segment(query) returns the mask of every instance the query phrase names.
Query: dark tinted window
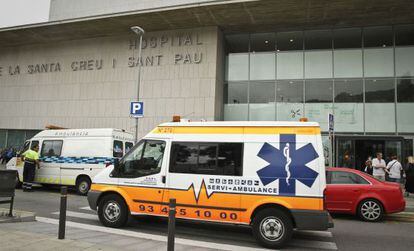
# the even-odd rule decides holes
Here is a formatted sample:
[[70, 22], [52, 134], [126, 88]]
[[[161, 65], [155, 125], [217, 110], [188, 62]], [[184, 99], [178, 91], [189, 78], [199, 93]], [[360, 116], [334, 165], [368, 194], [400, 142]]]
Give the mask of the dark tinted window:
[[362, 40], [361, 29], [356, 29], [350, 28], [352, 29], [343, 29], [335, 30], [333, 31], [334, 41], [334, 48], [336, 49], [349, 48], [361, 48], [362, 44]]
[[226, 49], [227, 53], [235, 53], [248, 52], [249, 48], [249, 35], [245, 34], [236, 34], [234, 35], [228, 35], [225, 37], [226, 45]]
[[123, 156], [123, 142], [121, 141], [115, 140], [113, 143], [113, 157], [115, 157], [119, 158]]
[[277, 83], [276, 98], [277, 102], [294, 103], [302, 103], [303, 101], [303, 81], [297, 81], [291, 80], [293, 81], [278, 81]]
[[306, 31], [305, 34], [305, 50], [322, 49], [331, 49], [332, 47], [332, 35], [331, 31], [327, 30], [319, 30], [315, 31]]
[[348, 172], [336, 171], [331, 171], [327, 173], [329, 174], [329, 178], [327, 180], [328, 184], [369, 184], [365, 179], [358, 175], [353, 173]]
[[396, 26], [395, 31], [395, 43], [397, 46], [404, 45], [414, 45], [414, 25], [405, 25], [401, 26]]
[[35, 140], [31, 142], [31, 147], [30, 145], [31, 149], [32, 149], [37, 146], [39, 146], [39, 141]]
[[247, 103], [248, 99], [248, 87], [247, 83], [230, 83], [226, 85], [225, 84], [224, 95], [224, 99], [226, 104], [240, 104]]
[[395, 88], [394, 83], [394, 79], [370, 79], [365, 81], [365, 98], [367, 103], [390, 103], [394, 102], [394, 92]]
[[334, 85], [334, 89], [335, 93], [334, 96], [335, 102], [348, 103], [348, 102], [355, 103], [353, 102], [362, 103], [363, 101], [363, 83], [362, 79], [350, 79], [348, 80], [335, 80]]
[[251, 34], [250, 41], [250, 50], [251, 52], [270, 51], [274, 51], [275, 49], [275, 34], [273, 33], [259, 33], [255, 34]]
[[44, 140], [42, 144], [41, 156], [46, 157], [60, 156], [61, 154], [62, 147], [63, 141], [59, 140]]
[[392, 46], [393, 44], [393, 36], [392, 27], [388, 26], [386, 27], [372, 27], [364, 28], [364, 47], [385, 47]]
[[305, 93], [306, 103], [319, 103], [332, 102], [333, 96], [332, 81], [328, 80], [307, 80], [305, 83]]
[[125, 142], [125, 154], [129, 152], [129, 149], [130, 151], [133, 146], [133, 143], [131, 142]]
[[397, 82], [397, 101], [400, 102], [410, 102], [410, 103], [414, 102], [414, 79], [398, 79]]
[[162, 164], [163, 156], [165, 148], [165, 142], [161, 141], [149, 140], [139, 142], [123, 159], [120, 164], [120, 171], [121, 169], [120, 177], [140, 177], [155, 174], [160, 172]]
[[303, 50], [303, 32], [299, 31], [301, 32], [289, 32], [277, 33], [277, 51], [299, 50]]
[[24, 144], [23, 148], [21, 152], [22, 153], [23, 153], [29, 149], [30, 145], [30, 141], [26, 141]]
[[242, 172], [242, 143], [197, 143], [181, 142], [179, 143], [173, 143], [171, 153], [170, 172], [175, 173], [188, 173], [199, 174], [222, 175], [228, 175], [241, 176]]
[[250, 83], [249, 98], [249, 103], [270, 103], [275, 102], [275, 83], [273, 82], [256, 82], [258, 83], [252, 82], [254, 83]]

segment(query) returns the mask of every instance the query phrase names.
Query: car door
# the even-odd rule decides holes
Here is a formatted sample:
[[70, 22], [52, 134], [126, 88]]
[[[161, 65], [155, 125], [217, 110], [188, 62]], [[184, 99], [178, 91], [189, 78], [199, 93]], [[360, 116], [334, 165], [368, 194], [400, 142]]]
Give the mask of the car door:
[[41, 143], [39, 168], [36, 172], [35, 181], [41, 183], [56, 184], [60, 184], [60, 166], [62, 162], [61, 157], [62, 148], [63, 144], [63, 140], [43, 140]]
[[164, 157], [165, 150], [168, 142], [165, 140], [151, 139], [146, 139], [139, 142], [120, 162], [120, 173], [118, 176], [118, 185], [119, 189], [124, 196], [130, 208], [131, 214], [151, 214], [156, 215], [160, 214], [160, 205], [162, 201], [165, 185], [164, 181], [165, 177], [166, 161]]
[[327, 181], [326, 198], [326, 204], [328, 211], [335, 212], [350, 212], [354, 210], [359, 197], [367, 187], [369, 184], [367, 181], [358, 175], [352, 172], [344, 171], [328, 171]]

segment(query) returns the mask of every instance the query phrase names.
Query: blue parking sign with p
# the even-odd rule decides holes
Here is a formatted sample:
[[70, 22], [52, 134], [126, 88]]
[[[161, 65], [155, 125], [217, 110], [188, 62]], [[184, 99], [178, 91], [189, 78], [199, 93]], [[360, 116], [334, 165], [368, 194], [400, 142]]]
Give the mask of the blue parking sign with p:
[[143, 102], [131, 102], [130, 107], [130, 115], [133, 117], [143, 117]]

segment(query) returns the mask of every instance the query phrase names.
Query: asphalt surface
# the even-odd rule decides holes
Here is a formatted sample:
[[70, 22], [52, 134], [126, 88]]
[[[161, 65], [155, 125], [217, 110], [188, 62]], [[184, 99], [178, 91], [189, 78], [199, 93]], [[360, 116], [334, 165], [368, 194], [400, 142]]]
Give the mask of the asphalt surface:
[[[326, 232], [314, 231], [296, 231], [286, 250], [407, 250], [411, 250], [414, 246], [414, 222], [405, 222], [389, 220], [377, 223], [370, 223], [362, 222], [353, 216], [334, 215], [334, 221], [335, 227]], [[208, 242], [235, 245], [244, 247], [259, 248], [252, 236], [250, 228], [246, 227], [199, 223], [184, 221], [177, 221], [177, 237]], [[15, 205], [16, 209], [35, 212], [38, 216], [55, 219], [59, 219], [59, 204], [60, 196], [58, 188], [50, 187], [46, 188], [36, 188], [35, 192], [27, 193], [17, 190]], [[74, 191], [70, 191], [68, 197], [67, 221], [99, 226], [101, 225], [95, 212], [89, 209], [86, 197], [77, 195]], [[167, 235], [167, 220], [154, 217], [140, 217], [132, 219], [124, 230], [161, 235]]]

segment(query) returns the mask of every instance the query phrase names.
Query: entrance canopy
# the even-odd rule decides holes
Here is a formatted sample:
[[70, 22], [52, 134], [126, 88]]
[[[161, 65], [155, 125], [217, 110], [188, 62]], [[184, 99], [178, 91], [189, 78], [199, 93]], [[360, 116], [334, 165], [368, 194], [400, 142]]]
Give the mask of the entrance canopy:
[[130, 34], [129, 26], [138, 25], [148, 31], [167, 30], [211, 26], [220, 26], [224, 32], [273, 31], [277, 30], [326, 28], [393, 24], [414, 23], [414, 1], [404, 0], [281, 0], [264, 0], [262, 1], [219, 1], [215, 4], [196, 5], [191, 7], [185, 6], [167, 10], [160, 10], [156, 9], [144, 11], [138, 11], [60, 21], [31, 25], [0, 29], [0, 47], [6, 47], [40, 43], [46, 43], [95, 37], [112, 36]]

